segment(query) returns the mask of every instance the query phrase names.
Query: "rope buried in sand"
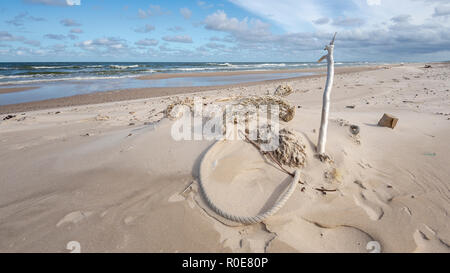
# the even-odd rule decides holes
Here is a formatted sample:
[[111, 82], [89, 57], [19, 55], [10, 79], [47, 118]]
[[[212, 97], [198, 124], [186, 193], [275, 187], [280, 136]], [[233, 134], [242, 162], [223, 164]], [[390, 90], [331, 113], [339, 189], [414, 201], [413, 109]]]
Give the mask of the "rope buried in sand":
[[[199, 187], [200, 188], [206, 202], [212, 211], [224, 218], [232, 221], [244, 224], [252, 224], [259, 223], [276, 213], [279, 209], [283, 207], [295, 190], [300, 178], [300, 172], [296, 169], [294, 176], [288, 189], [280, 196], [275, 204], [269, 209], [254, 216], [245, 216], [235, 215], [227, 212], [219, 208], [212, 200], [206, 191], [203, 183], [204, 179], [202, 170], [200, 172]], [[203, 165], [203, 162], [200, 164]]]

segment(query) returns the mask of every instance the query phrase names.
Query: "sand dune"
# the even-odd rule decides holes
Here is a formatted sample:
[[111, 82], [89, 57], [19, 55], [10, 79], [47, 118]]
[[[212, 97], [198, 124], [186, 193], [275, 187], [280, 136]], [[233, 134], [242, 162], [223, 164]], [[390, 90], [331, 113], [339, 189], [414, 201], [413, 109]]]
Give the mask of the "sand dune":
[[[170, 102], [170, 96], [15, 113], [15, 117], [0, 122], [0, 252], [70, 252], [65, 248], [70, 241], [78, 241], [83, 252], [369, 252], [374, 241], [378, 243], [382, 252], [450, 252], [449, 212], [450, 208], [450, 142], [450, 85], [448, 64], [436, 64], [426, 70], [421, 63], [335, 75], [327, 151], [335, 162], [324, 163], [313, 156], [318, 133], [324, 77], [289, 80], [294, 92], [286, 99], [297, 108], [293, 121], [282, 124], [299, 132], [306, 146], [306, 165], [301, 171], [301, 181], [307, 184], [299, 186], [284, 207], [273, 216], [259, 224], [231, 226], [217, 220], [203, 203], [198, 186], [199, 165], [203, 156], [214, 141], [175, 141], [171, 136], [172, 122], [161, 113]], [[222, 169], [217, 175], [218, 186], [209, 188], [220, 205], [236, 212], [257, 213], [271, 202], [273, 192], [281, 190], [287, 175], [261, 161], [248, 143], [242, 141], [217, 156]], [[269, 82], [248, 86], [237, 86], [195, 93], [209, 103], [236, 95], [262, 95], [275, 90], [279, 82]], [[375, 125], [385, 112], [399, 117], [398, 126], [392, 129]], [[359, 136], [351, 135], [349, 124], [360, 126]], [[325, 194], [313, 189], [321, 187], [337, 190]], [[237, 178], [235, 173], [246, 173]]]

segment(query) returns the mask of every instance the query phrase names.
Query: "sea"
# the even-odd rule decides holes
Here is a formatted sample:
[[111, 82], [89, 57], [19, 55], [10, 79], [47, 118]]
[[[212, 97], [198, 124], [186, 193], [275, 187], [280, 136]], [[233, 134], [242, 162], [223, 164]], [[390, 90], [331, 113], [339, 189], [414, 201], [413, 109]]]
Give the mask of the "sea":
[[[0, 88], [23, 87], [39, 87], [29, 91], [0, 94], [0, 105], [19, 103], [97, 92], [134, 88], [159, 87], [204, 86], [214, 85], [235, 84], [245, 82], [287, 78], [310, 75], [313, 73], [295, 71], [291, 73], [284, 71], [321, 67], [327, 63], [299, 62], [81, 62], [23, 62], [19, 63], [0, 63]], [[137, 77], [159, 73], [219, 72], [226, 71], [267, 71], [268, 69], [275, 73], [226, 76], [202, 77], [191, 77], [144, 80], [138, 80]], [[337, 62], [335, 66], [350, 66], [367, 65], [367, 62]], [[280, 69], [280, 73], [275, 72]]]

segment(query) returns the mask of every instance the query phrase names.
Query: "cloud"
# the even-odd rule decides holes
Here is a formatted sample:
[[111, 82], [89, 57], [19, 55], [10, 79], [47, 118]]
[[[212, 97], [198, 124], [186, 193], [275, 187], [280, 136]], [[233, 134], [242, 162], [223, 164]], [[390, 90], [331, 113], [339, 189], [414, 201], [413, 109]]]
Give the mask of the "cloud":
[[203, 1], [197, 1], [197, 5], [202, 8], [207, 9], [211, 8], [215, 5], [213, 4], [208, 4], [207, 2]]
[[26, 20], [38, 22], [41, 21], [45, 21], [45, 18], [39, 17], [30, 16], [27, 12], [25, 12], [17, 15], [12, 19], [5, 21], [8, 25], [9, 24], [16, 26], [23, 26]]
[[65, 35], [57, 34], [47, 34], [43, 36], [48, 39], [58, 40], [62, 40], [66, 39], [66, 36]]
[[337, 18], [333, 20], [333, 25], [337, 26], [350, 27], [357, 27], [362, 25], [365, 23], [364, 19], [358, 18]]
[[448, 16], [450, 15], [450, 6], [439, 6], [435, 8], [433, 15], [433, 17]]
[[41, 45], [41, 42], [36, 40], [28, 40], [26, 39], [22, 42], [25, 44], [33, 46], [38, 47]]
[[156, 29], [155, 28], [153, 25], [146, 24], [145, 26], [135, 29], [135, 32], [142, 33], [148, 33]]
[[270, 25], [261, 21], [258, 19], [251, 19], [245, 18], [242, 20], [233, 17], [229, 18], [223, 10], [219, 10], [214, 13], [207, 16], [203, 23], [206, 29], [225, 32], [237, 37], [243, 40], [258, 40], [264, 37], [267, 37], [270, 33]]
[[70, 33], [80, 34], [83, 33], [83, 30], [79, 28], [74, 28], [70, 30]]
[[368, 0], [366, 1], [369, 6], [377, 6], [381, 5], [381, 0]]
[[382, 58], [392, 59], [401, 57], [413, 59], [424, 54], [436, 54], [447, 51], [450, 46], [450, 27], [437, 22], [422, 24], [412, 23], [412, 18], [407, 15], [400, 15], [389, 18], [384, 24], [376, 25], [368, 25], [363, 18], [353, 17], [335, 18], [330, 25], [325, 26], [331, 30], [313, 30], [280, 34], [273, 33], [265, 22], [252, 23], [256, 20], [246, 18], [242, 19], [228, 17], [224, 11], [218, 11], [206, 17], [203, 23], [206, 29], [223, 32], [229, 34], [224, 38], [214, 37], [210, 40], [220, 41], [226, 38], [234, 42], [235, 46], [226, 49], [234, 54], [257, 60], [271, 55], [275, 59], [292, 59], [293, 55], [304, 59], [309, 57], [314, 58], [321, 54], [324, 45], [328, 43], [335, 29], [340, 28], [336, 42], [336, 48], [339, 48], [338, 57], [352, 59], [371, 59], [378, 60]]
[[245, 19], [241, 21], [236, 18], [228, 18], [226, 13], [222, 10], [219, 10], [214, 13], [210, 15], [208, 15], [204, 21], [204, 22], [206, 29], [221, 31], [232, 32], [239, 32], [248, 28], [247, 23], [247, 19]]
[[328, 24], [330, 21], [330, 19], [326, 17], [322, 17], [322, 18], [317, 19], [313, 21], [314, 24], [321, 25]]
[[23, 0], [25, 3], [38, 4], [56, 6], [77, 6], [81, 5], [81, 0]]
[[165, 11], [158, 5], [149, 5], [149, 9], [145, 10], [139, 8], [138, 11], [138, 17], [144, 19], [149, 17], [152, 16], [163, 15], [171, 13], [167, 11]]
[[225, 42], [230, 43], [235, 42], [235, 39], [231, 36], [227, 36], [222, 38], [220, 37], [218, 37], [214, 36], [210, 38], [210, 41], [214, 41]]
[[135, 42], [136, 45], [141, 46], [154, 46], [158, 45], [158, 40], [154, 39], [143, 39], [145, 40], [141, 40], [137, 42]]
[[6, 31], [0, 31], [0, 41], [11, 42], [20, 42], [29, 45], [38, 47], [39, 45], [40, 47], [40, 42], [38, 41], [26, 39], [25, 37], [21, 36], [17, 36], [13, 35]]
[[[312, 22], [318, 18], [326, 17], [330, 18], [334, 16], [334, 12], [329, 10], [339, 7], [338, 3], [331, 5], [329, 1], [321, 0], [285, 0], [281, 1], [265, 0], [252, 1], [240, 0], [229, 0], [234, 4], [250, 12], [270, 21], [275, 23], [284, 29], [289, 32], [296, 32], [311, 29]], [[350, 6], [346, 9], [350, 12]], [[340, 3], [344, 1], [336, 1]], [[337, 9], [336, 12], [340, 12]]]
[[67, 5], [72, 6], [78, 5], [77, 6], [81, 5], [81, 0], [66, 0], [67, 4]]
[[211, 42], [209, 44], [208, 42], [205, 46], [208, 48], [213, 49], [222, 49], [226, 47], [225, 45], [212, 42]]
[[23, 37], [17, 37], [13, 35], [6, 31], [0, 31], [0, 41], [16, 41], [23, 40]]
[[392, 21], [396, 23], [401, 23], [410, 21], [411, 17], [411, 15], [405, 14], [401, 15], [399, 15], [391, 18], [391, 22]]
[[81, 26], [81, 24], [72, 19], [64, 19], [59, 22], [64, 26], [68, 27]]
[[166, 30], [168, 30], [174, 32], [183, 32], [184, 30], [184, 28], [180, 26], [174, 26], [176, 27], [171, 27]]
[[75, 44], [75, 46], [88, 51], [95, 51], [99, 52], [102, 51], [102, 53], [109, 53], [122, 50], [127, 48], [128, 47], [125, 40], [120, 38], [112, 37], [109, 37], [105, 38], [100, 38], [92, 40], [86, 40], [82, 42], [78, 43]]
[[191, 18], [192, 14], [191, 10], [185, 7], [186, 8], [181, 8], [180, 11], [181, 15], [185, 18], [183, 19], [187, 19], [187, 20]]
[[141, 9], [138, 9], [138, 16], [141, 18], [146, 18], [148, 17], [147, 12]]
[[164, 36], [162, 39], [165, 41], [171, 42], [184, 43], [193, 43], [193, 41], [191, 37], [187, 35], [181, 35], [177, 36]]

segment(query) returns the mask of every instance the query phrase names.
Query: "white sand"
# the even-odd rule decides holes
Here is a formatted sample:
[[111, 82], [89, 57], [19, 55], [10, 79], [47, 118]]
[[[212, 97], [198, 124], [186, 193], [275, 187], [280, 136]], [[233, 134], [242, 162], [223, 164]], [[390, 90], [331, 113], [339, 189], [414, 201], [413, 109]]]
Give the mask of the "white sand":
[[[424, 69], [422, 64], [413, 64], [387, 69], [337, 75], [333, 89], [327, 149], [335, 164], [323, 163], [314, 158], [314, 146], [317, 140], [324, 78], [301, 79], [289, 82], [296, 92], [287, 98], [293, 105], [299, 105], [294, 120], [286, 124], [301, 133], [307, 146], [308, 159], [301, 178], [307, 184], [302, 192], [301, 184], [286, 205], [278, 213], [261, 224], [236, 227], [227, 226], [207, 214], [197, 202], [200, 198], [196, 184], [200, 159], [213, 141], [173, 141], [170, 132], [173, 122], [157, 114], [169, 102], [168, 98], [156, 98], [28, 112], [0, 122], [0, 252], [70, 252], [65, 247], [69, 241], [79, 241], [83, 252], [368, 252], [366, 246], [369, 241], [378, 241], [383, 252], [450, 252], [449, 212], [450, 208], [450, 78], [450, 66], [434, 64], [432, 69]], [[239, 149], [227, 151], [228, 160], [221, 157], [221, 171], [216, 180], [224, 182], [211, 189], [220, 205], [252, 215], [270, 202], [271, 191], [278, 189], [286, 175], [269, 166], [265, 169], [252, 151], [249, 144], [243, 143]], [[264, 94], [275, 90], [277, 83], [212, 91], [201, 94], [209, 101], [235, 94]], [[377, 122], [385, 112], [399, 117], [396, 129], [377, 127]], [[356, 140], [339, 119], [361, 126], [360, 137]], [[236, 169], [251, 170], [254, 174], [232, 180]], [[322, 187], [339, 189], [324, 195], [313, 188]], [[252, 182], [245, 177], [260, 177]], [[345, 107], [354, 104], [354, 110]]]

